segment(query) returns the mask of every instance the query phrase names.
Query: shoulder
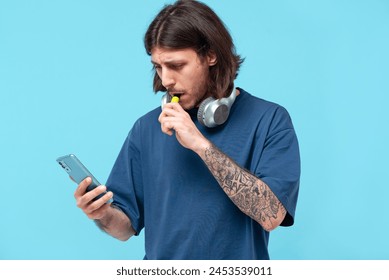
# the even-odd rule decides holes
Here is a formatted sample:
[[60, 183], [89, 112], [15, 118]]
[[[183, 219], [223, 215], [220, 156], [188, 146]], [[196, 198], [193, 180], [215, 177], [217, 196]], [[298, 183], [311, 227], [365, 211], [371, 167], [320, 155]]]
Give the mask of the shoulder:
[[161, 112], [161, 108], [159, 107], [158, 107], [154, 109], [145, 114], [137, 119], [134, 124], [132, 128], [132, 130], [137, 129], [141, 129], [145, 127], [156, 126], [154, 125], [159, 125], [158, 120], [158, 118]]
[[161, 127], [158, 121], [159, 114], [160, 116], [161, 111], [160, 107], [158, 107], [140, 117], [135, 121], [128, 134], [127, 139], [131, 142], [138, 143], [139, 145], [144, 141], [150, 139], [151, 137], [155, 137], [157, 136], [152, 134], [156, 131], [160, 131], [157, 128]]
[[161, 112], [161, 108], [159, 107], [156, 108], [152, 110], [137, 119], [136, 123], [143, 124], [147, 124], [149, 125], [157, 121], [159, 116]]
[[256, 117], [262, 120], [266, 120], [273, 121], [276, 119], [290, 119], [290, 116], [287, 110], [281, 105], [255, 96], [241, 88], [237, 88], [240, 90], [240, 94], [237, 99], [237, 110], [244, 113], [249, 114], [253, 117]]

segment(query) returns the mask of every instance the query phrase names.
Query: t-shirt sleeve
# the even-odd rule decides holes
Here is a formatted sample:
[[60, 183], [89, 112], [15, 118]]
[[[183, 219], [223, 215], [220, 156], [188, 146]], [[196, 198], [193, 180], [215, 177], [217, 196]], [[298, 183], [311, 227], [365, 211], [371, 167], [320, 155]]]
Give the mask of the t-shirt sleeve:
[[298, 140], [290, 117], [287, 111], [282, 107], [277, 107], [272, 114], [269, 115], [268, 122], [268, 127], [264, 144], [263, 149], [260, 153], [256, 170], [256, 175], [267, 184], [286, 209], [287, 213], [285, 218], [281, 225], [284, 226], [289, 226], [293, 225], [298, 195], [300, 176], [300, 160]]
[[143, 205], [144, 201], [143, 196], [143, 188], [142, 183], [140, 155], [137, 146], [137, 132], [139, 128], [139, 122], [137, 122], [131, 130], [126, 139], [116, 160], [106, 184], [108, 189], [114, 193], [113, 204], [121, 209], [129, 218], [137, 236], [144, 227], [144, 220]]

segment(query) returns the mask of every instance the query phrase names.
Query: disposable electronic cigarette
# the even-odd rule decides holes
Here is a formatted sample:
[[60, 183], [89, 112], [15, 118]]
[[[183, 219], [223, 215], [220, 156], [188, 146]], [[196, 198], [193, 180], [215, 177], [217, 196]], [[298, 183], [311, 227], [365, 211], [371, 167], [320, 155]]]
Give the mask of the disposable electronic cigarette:
[[179, 101], [179, 97], [177, 96], [173, 96], [171, 100], [171, 103], [178, 103]]

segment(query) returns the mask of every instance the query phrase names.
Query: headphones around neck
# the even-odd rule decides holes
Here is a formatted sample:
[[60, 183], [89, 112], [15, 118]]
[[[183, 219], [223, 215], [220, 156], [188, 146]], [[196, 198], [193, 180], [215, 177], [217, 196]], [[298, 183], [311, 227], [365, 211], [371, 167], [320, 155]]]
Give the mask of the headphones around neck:
[[[234, 87], [229, 97], [218, 99], [212, 98], [214, 97], [209, 97], [202, 101], [200, 105], [198, 110], [197, 117], [198, 121], [203, 125], [207, 127], [212, 128], [225, 123], [228, 118], [231, 108], [235, 100], [236, 96], [236, 90]], [[163, 109], [163, 106], [171, 101], [171, 97], [167, 92], [162, 98], [161, 102], [161, 106]]]

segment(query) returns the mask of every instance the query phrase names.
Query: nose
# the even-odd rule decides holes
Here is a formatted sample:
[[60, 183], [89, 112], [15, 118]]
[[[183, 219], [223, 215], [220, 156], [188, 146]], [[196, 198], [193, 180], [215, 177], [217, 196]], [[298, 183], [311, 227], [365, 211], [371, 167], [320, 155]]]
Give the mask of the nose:
[[161, 78], [162, 84], [166, 89], [172, 88], [174, 86], [175, 82], [172, 72], [165, 68], [164, 67], [161, 71], [160, 80]]

